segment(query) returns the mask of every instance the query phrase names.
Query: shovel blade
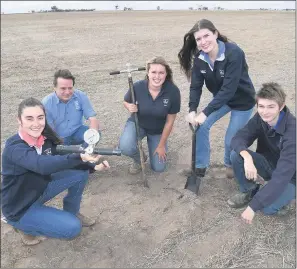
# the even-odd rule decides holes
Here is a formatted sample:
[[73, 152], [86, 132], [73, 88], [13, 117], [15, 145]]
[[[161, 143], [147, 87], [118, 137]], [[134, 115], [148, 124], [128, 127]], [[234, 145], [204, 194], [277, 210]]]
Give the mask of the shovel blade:
[[189, 190], [193, 192], [197, 195], [198, 195], [198, 193], [201, 181], [200, 177], [197, 176], [192, 174], [191, 176], [187, 177], [187, 180], [184, 188]]

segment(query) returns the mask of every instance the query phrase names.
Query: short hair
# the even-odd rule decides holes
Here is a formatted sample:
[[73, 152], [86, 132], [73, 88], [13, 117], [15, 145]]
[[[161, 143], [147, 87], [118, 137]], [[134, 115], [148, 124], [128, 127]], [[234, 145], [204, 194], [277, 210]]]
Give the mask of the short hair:
[[268, 82], [270, 83], [263, 83], [261, 88], [260, 89], [256, 94], [256, 99], [258, 104], [258, 99], [267, 99], [275, 101], [280, 107], [284, 105], [285, 103], [286, 95], [284, 91], [281, 86], [277, 83], [273, 82]]
[[59, 69], [61, 70], [57, 70], [54, 75], [54, 78], [53, 83], [55, 88], [57, 85], [57, 80], [58, 78], [71, 79], [73, 82], [73, 87], [75, 83], [75, 78], [68, 69]]

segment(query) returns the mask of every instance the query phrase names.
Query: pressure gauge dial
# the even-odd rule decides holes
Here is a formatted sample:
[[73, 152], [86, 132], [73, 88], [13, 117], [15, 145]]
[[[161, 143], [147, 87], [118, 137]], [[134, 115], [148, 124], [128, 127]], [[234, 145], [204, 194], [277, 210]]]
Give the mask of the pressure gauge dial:
[[99, 142], [100, 138], [100, 135], [98, 131], [94, 129], [88, 129], [84, 134], [84, 140], [87, 144], [91, 145], [95, 145]]

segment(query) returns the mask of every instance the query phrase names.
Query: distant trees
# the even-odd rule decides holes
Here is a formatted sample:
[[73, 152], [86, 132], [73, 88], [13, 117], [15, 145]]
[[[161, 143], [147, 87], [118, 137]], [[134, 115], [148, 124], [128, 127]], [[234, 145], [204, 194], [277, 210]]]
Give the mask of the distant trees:
[[124, 10], [125, 11], [130, 10], [134, 10], [132, 8], [124, 7], [123, 11]]
[[160, 6], [157, 6], [157, 10], [160, 10]]
[[115, 5], [115, 9], [118, 10], [119, 6], [117, 5]]

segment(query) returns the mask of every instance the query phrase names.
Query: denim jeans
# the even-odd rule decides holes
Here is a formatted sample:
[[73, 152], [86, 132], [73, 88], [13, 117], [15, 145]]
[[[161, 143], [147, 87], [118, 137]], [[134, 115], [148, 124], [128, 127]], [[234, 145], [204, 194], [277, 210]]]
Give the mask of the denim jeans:
[[253, 111], [253, 108], [249, 110], [245, 111], [232, 110], [229, 106], [225, 105], [219, 109], [210, 114], [205, 121], [199, 128], [196, 134], [196, 168], [207, 168], [210, 163], [210, 149], [209, 132], [212, 125], [225, 115], [231, 111], [230, 121], [225, 135], [225, 146], [224, 163], [226, 167], [231, 167], [231, 163], [230, 156], [231, 151], [230, 144], [233, 137], [239, 129], [243, 128], [249, 120]]
[[[123, 155], [131, 157], [136, 163], [140, 163], [140, 155], [139, 151], [137, 147], [137, 139], [135, 123], [128, 120], [125, 125], [124, 130], [120, 138], [119, 148], [121, 149]], [[159, 172], [163, 172], [166, 167], [166, 162], [160, 161], [158, 154], [153, 155], [159, 143], [161, 138], [161, 134], [153, 135], [147, 134], [143, 128], [139, 128], [140, 130], [140, 136], [142, 140], [146, 135], [148, 145], [150, 162], [152, 170]], [[165, 148], [167, 153], [168, 148], [166, 142]]]
[[[232, 165], [235, 177], [239, 185], [240, 191], [244, 193], [256, 188], [256, 184], [252, 181], [247, 179], [245, 175], [244, 165], [244, 161], [242, 157], [234, 151], [232, 151], [231, 154]], [[262, 209], [263, 213], [268, 215], [275, 214], [279, 210], [286, 205], [290, 203], [291, 200], [295, 199], [296, 195], [296, 186], [289, 182], [283, 193], [270, 205]], [[253, 159], [253, 161], [259, 175], [263, 177], [266, 180], [270, 180], [271, 176], [274, 169], [264, 156], [255, 152], [248, 150]]]
[[74, 145], [83, 144], [83, 146], [87, 146], [87, 145], [84, 141], [84, 133], [90, 128], [87, 126], [83, 125], [77, 129], [76, 132], [75, 132], [70, 136], [63, 138], [64, 142], [63, 144], [66, 145]]
[[[35, 236], [43, 236], [64, 239], [72, 239], [81, 233], [81, 221], [75, 216], [79, 211], [83, 192], [88, 179], [88, 171], [69, 169], [63, 171], [57, 172], [51, 175], [52, 180], [48, 185], [44, 192], [40, 197], [26, 212], [17, 222], [8, 221], [9, 224], [27, 234]], [[63, 210], [44, 205], [43, 204], [65, 190], [69, 190], [63, 201]]]

